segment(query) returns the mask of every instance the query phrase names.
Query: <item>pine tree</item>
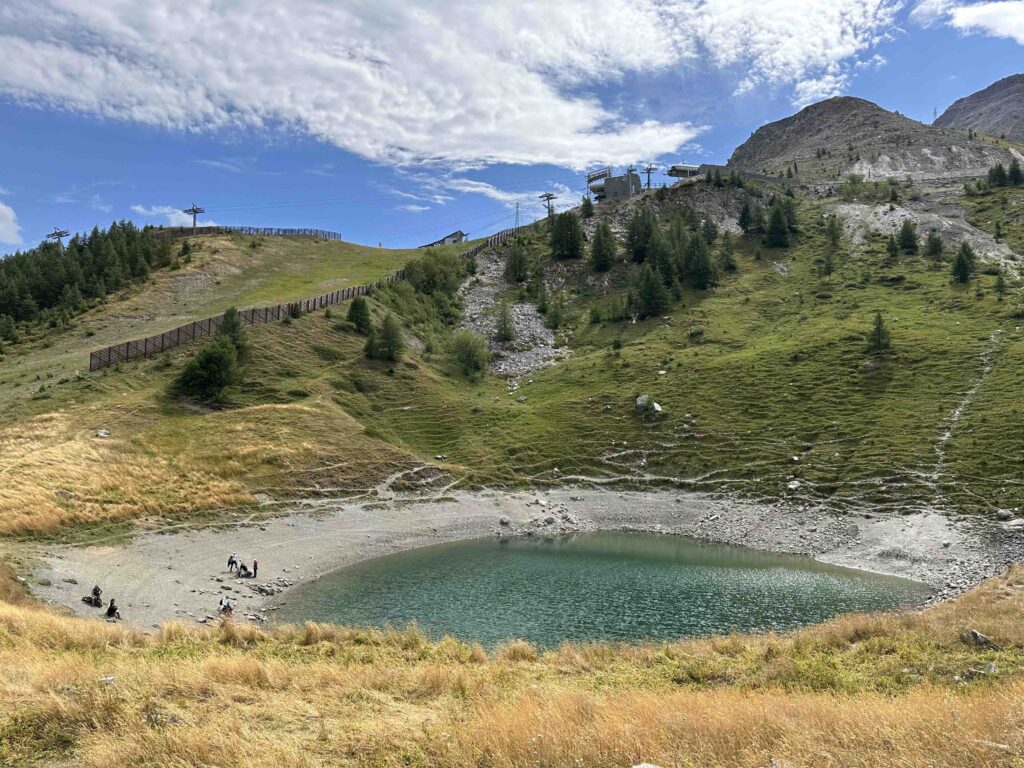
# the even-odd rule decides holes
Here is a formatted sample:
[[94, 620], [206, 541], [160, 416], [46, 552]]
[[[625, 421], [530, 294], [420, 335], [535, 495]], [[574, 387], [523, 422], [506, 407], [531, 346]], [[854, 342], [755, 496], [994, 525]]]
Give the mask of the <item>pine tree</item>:
[[662, 313], [669, 307], [669, 295], [659, 275], [655, 273], [650, 264], [644, 264], [641, 270], [637, 292], [637, 300], [639, 313], [643, 317], [651, 317]]
[[766, 244], [771, 247], [789, 247], [789, 229], [786, 222], [785, 214], [781, 205], [777, 204], [772, 206], [770, 213], [765, 240]]
[[723, 235], [721, 248], [718, 259], [718, 266], [721, 271], [732, 272], [736, 271], [738, 266], [735, 258], [733, 242], [731, 233], [727, 232]]
[[899, 245], [904, 252], [910, 254], [916, 254], [918, 250], [918, 242], [916, 225], [909, 219], [904, 219], [899, 234]]
[[235, 307], [230, 307], [224, 312], [221, 323], [217, 333], [228, 340], [234, 348], [239, 358], [241, 358], [247, 349], [247, 346], [243, 329], [240, 315]]
[[1015, 157], [1011, 163], [1007, 175], [1008, 183], [1013, 186], [1021, 186], [1024, 182], [1024, 173], [1022, 170], [1019, 160]]
[[952, 273], [955, 280], [960, 283], [965, 283], [969, 282], [971, 276], [972, 270], [971, 260], [963, 247], [964, 243], [958, 253], [954, 261], [952, 269]]
[[927, 234], [924, 251], [924, 255], [929, 258], [936, 261], [942, 261], [944, 254], [944, 243], [940, 236], [933, 230]]
[[831, 251], [826, 251], [823, 262], [820, 269], [821, 276], [827, 279], [834, 273], [834, 259]]
[[578, 219], [572, 211], [566, 211], [555, 216], [551, 229], [550, 244], [552, 255], [555, 259], [576, 259], [582, 257], [584, 235]]
[[1008, 175], [1006, 169], [1002, 163], [997, 163], [994, 167], [990, 168], [988, 174], [988, 182], [991, 187], [1005, 187], [1008, 183]]
[[641, 209], [634, 214], [627, 225], [626, 236], [627, 249], [633, 262], [642, 263], [647, 259], [647, 248], [654, 229], [658, 226], [652, 213], [647, 209]]
[[594, 208], [593, 203], [589, 195], [584, 195], [582, 199], [581, 208], [581, 215], [584, 219], [588, 219], [592, 217], [594, 213]]
[[886, 248], [888, 257], [891, 259], [897, 259], [900, 252], [899, 245], [895, 235], [890, 234], [888, 239]]
[[738, 223], [741, 229], [745, 234], [750, 231], [752, 220], [752, 214], [749, 200], [745, 198], [742, 205], [738, 219]]
[[610, 269], [613, 263], [615, 255], [615, 248], [614, 237], [610, 225], [603, 220], [596, 228], [591, 245], [591, 267], [598, 272], [604, 272]]
[[868, 338], [867, 353], [875, 355], [880, 355], [891, 348], [891, 334], [883, 318], [881, 311], [876, 311], [872, 329], [869, 334]]
[[765, 209], [760, 203], [754, 203], [751, 208], [751, 222], [750, 233], [765, 234], [767, 227], [767, 221]]
[[699, 290], [705, 290], [715, 285], [717, 281], [717, 274], [710, 257], [708, 245], [704, 239], [699, 237], [695, 237], [690, 240], [686, 261], [685, 280], [691, 286]]
[[526, 244], [522, 237], [516, 237], [512, 244], [509, 254], [508, 260], [506, 264], [505, 275], [508, 280], [518, 283], [523, 283], [528, 279], [529, 273], [529, 262]]
[[718, 230], [717, 226], [711, 217], [709, 216], [704, 219], [702, 226], [702, 233], [705, 240], [710, 245], [714, 243], [718, 236]]
[[513, 317], [509, 305], [503, 302], [499, 307], [497, 319], [495, 327], [495, 340], [499, 342], [510, 342], [514, 340], [516, 336], [516, 331]]
[[1002, 301], [1007, 290], [1007, 283], [1002, 272], [1000, 272], [997, 277], [994, 288], [999, 301]]
[[833, 249], [838, 247], [840, 243], [842, 235], [842, 225], [841, 221], [837, 215], [832, 214], [827, 218], [826, 229], [826, 233], [830, 244]]
[[226, 388], [238, 380], [237, 351], [227, 337], [217, 337], [205, 345], [185, 366], [175, 383], [176, 390], [183, 394], [207, 400], [215, 400], [220, 398]]
[[360, 296], [352, 299], [346, 317], [347, 320], [352, 323], [358, 332], [365, 335], [369, 334], [372, 330], [371, 319], [368, 303], [364, 297]]
[[[392, 362], [399, 360], [406, 350], [406, 344], [401, 337], [401, 325], [392, 313], [388, 312], [378, 332], [372, 335], [367, 341], [367, 356]], [[371, 341], [372, 343], [373, 353], [371, 353]]]

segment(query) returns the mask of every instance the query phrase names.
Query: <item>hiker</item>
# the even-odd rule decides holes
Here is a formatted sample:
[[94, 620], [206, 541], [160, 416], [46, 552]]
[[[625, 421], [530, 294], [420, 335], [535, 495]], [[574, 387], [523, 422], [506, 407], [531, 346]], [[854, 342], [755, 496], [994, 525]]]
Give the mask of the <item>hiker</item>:
[[237, 574], [239, 578], [244, 578], [248, 577], [252, 575], [248, 568], [244, 563], [240, 563], [238, 567], [238, 572]]
[[120, 620], [121, 616], [118, 608], [115, 603], [115, 601], [112, 597], [106, 611], [106, 618], [109, 620], [113, 619]]
[[92, 604], [96, 607], [101, 607], [102, 603], [101, 598], [102, 590], [98, 585], [94, 585], [92, 589], [91, 595], [92, 599]]
[[219, 612], [223, 615], [231, 615], [233, 612], [233, 604], [231, 598], [224, 594], [219, 601]]
[[227, 567], [230, 573], [231, 572], [238, 568], [238, 561], [235, 553], [231, 553], [228, 559], [227, 563]]
[[252, 577], [256, 579], [258, 568], [258, 561], [254, 559], [253, 563], [252, 572]]

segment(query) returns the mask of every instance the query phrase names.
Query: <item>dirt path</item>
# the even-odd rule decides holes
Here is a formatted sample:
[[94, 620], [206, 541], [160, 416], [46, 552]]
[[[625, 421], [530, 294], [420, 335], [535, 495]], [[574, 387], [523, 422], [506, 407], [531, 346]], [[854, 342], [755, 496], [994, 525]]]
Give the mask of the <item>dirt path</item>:
[[[529, 493], [478, 492], [420, 502], [317, 502], [316, 508], [299, 506], [265, 523], [226, 529], [179, 529], [171, 533], [141, 533], [127, 543], [57, 547], [34, 553], [38, 567], [28, 580], [35, 595], [84, 617], [100, 613], [79, 601], [96, 583], [103, 587], [105, 597], [115, 597], [127, 622], [147, 630], [166, 620], [210, 623], [221, 595], [227, 594], [236, 599], [237, 613], [259, 623], [272, 616], [274, 606], [287, 599], [288, 588], [359, 560], [430, 544], [494, 535], [554, 535], [595, 530], [641, 530], [688, 535], [699, 539], [813, 556], [828, 562], [918, 579], [933, 584], [939, 597], [954, 594], [1022, 558], [1019, 536], [976, 522], [926, 512], [909, 515], [835, 514], [814, 508], [737, 503], [689, 493], [625, 492], [588, 487]], [[226, 571], [227, 556], [234, 551], [245, 562], [260, 561], [257, 579], [237, 579]]]

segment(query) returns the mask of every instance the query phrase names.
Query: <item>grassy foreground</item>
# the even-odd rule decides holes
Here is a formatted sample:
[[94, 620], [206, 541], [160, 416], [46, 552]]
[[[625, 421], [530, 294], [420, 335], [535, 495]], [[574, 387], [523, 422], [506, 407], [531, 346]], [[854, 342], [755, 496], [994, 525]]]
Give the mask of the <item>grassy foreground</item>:
[[[527, 643], [512, 642], [491, 652], [450, 639], [431, 643], [415, 630], [369, 631], [311, 624], [267, 632], [228, 623], [215, 630], [166, 625], [153, 637], [96, 621], [64, 618], [37, 607], [0, 604], [0, 765], [169, 766], [552, 766], [629, 766], [646, 760], [664, 766], [737, 766], [761, 768], [772, 764], [822, 766], [1013, 766], [1023, 764], [1024, 569], [1016, 568], [952, 603], [905, 614], [847, 616], [787, 635], [735, 636], [640, 646], [570, 645], [543, 654]], [[969, 627], [987, 634], [998, 647], [967, 646], [958, 635]]]

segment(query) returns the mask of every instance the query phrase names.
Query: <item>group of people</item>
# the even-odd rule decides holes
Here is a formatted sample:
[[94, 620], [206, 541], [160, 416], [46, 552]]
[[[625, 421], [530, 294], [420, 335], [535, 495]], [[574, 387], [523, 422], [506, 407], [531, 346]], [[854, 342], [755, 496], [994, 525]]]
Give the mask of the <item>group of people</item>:
[[254, 558], [251, 571], [245, 563], [238, 560], [236, 553], [232, 553], [229, 557], [227, 563], [228, 571], [236, 573], [239, 578], [256, 578], [258, 570], [258, 562]]
[[[102, 607], [102, 590], [98, 585], [94, 585], [90, 594], [82, 597], [82, 601], [94, 607]], [[113, 598], [111, 598], [105, 612], [105, 617], [109, 620], [121, 620], [121, 615], [119, 609]]]

